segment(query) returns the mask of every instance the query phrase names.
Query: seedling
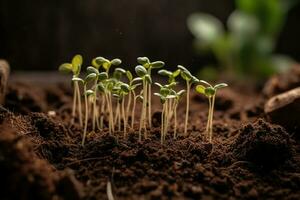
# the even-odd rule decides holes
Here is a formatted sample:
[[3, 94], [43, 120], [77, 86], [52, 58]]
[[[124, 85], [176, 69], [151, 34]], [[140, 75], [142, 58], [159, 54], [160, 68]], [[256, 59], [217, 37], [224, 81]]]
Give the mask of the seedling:
[[221, 83], [214, 86], [203, 80], [198, 81], [203, 84], [201, 84], [196, 86], [196, 91], [199, 93], [204, 95], [208, 98], [209, 102], [209, 108], [207, 124], [206, 128], [207, 138], [208, 138], [210, 143], [212, 142], [212, 134], [213, 128], [212, 130], [213, 124], [213, 115], [215, 100], [215, 98], [217, 90], [229, 86], [225, 83]]
[[73, 75], [72, 81], [74, 84], [73, 98], [72, 117], [71, 124], [74, 124], [75, 117], [76, 113], [76, 109], [77, 110], [79, 117], [79, 123], [82, 128], [83, 124], [82, 115], [81, 100], [81, 96], [78, 82], [79, 74], [80, 76], [81, 67], [83, 60], [81, 55], [75, 55], [72, 60], [71, 63], [65, 63], [61, 65], [60, 64], [59, 71], [60, 71], [64, 73], [72, 73]]
[[[145, 57], [138, 57], [137, 60], [137, 62], [143, 66], [147, 71], [147, 73], [151, 80], [151, 73], [152, 69], [157, 69], [161, 68], [166, 64], [162, 61], [158, 61], [150, 62], [149, 58]], [[152, 126], [151, 118], [152, 116], [151, 112], [151, 108], [152, 102], [151, 104], [152, 93], [151, 88], [152, 82], [147, 82], [145, 87], [143, 91], [145, 91], [146, 95], [146, 104], [148, 107], [148, 122], [150, 129]]]
[[[130, 107], [132, 99], [133, 98], [133, 104], [131, 112], [131, 128], [133, 129], [135, 118], [135, 111], [137, 96], [135, 92], [135, 90], [139, 85], [140, 87], [141, 83], [135, 83], [143, 80], [139, 77], [133, 78], [133, 77], [132, 73], [130, 71], [126, 71], [126, 75], [128, 79], [129, 83], [129, 88], [128, 99], [126, 111], [126, 124], [128, 121], [128, 119]], [[132, 96], [133, 94], [133, 97]]]
[[146, 69], [146, 68], [141, 65], [139, 65], [135, 67], [135, 71], [138, 76], [142, 79], [143, 90], [142, 92], [143, 96], [142, 100], [143, 104], [142, 105], [142, 109], [140, 121], [139, 134], [139, 141], [141, 141], [142, 133], [142, 129], [144, 129], [144, 137], [147, 138], [147, 131], [146, 122], [147, 104], [147, 99], [148, 101], [147, 94], [148, 84], [151, 84], [152, 82], [151, 76], [148, 73]]
[[182, 78], [186, 81], [186, 89], [187, 93], [186, 98], [186, 113], [185, 120], [184, 131], [184, 135], [187, 136], [187, 130], [189, 114], [189, 103], [190, 89], [192, 85], [192, 84], [197, 83], [200, 81], [195, 77], [184, 67], [180, 65], [178, 65], [178, 67], [181, 71], [180, 73]]
[[102, 66], [106, 72], [108, 75], [109, 73], [109, 69], [110, 71], [111, 66], [118, 66], [123, 62], [118, 58], [114, 58], [116, 59], [109, 60], [103, 57], [97, 57], [92, 60], [92, 64], [95, 68], [99, 69]]
[[[171, 88], [174, 87], [176, 84], [176, 82], [172, 82], [171, 84], [165, 85], [164, 86], [159, 83], [155, 83], [156, 85], [160, 87], [160, 89], [159, 93], [155, 93], [153, 94], [161, 98], [160, 99], [160, 100], [163, 106], [162, 110], [161, 119], [161, 143], [163, 144], [165, 140], [166, 135], [168, 131], [169, 123], [173, 115], [173, 112], [175, 115], [174, 109], [177, 105], [175, 104], [177, 104], [176, 99], [174, 102], [173, 100], [177, 98], [177, 93]], [[176, 124], [174, 128], [176, 129], [177, 127], [177, 115], [175, 120], [174, 121]]]
[[84, 87], [84, 91], [85, 107], [85, 117], [84, 130], [82, 142], [82, 146], [84, 146], [87, 131], [88, 121], [88, 115], [89, 111], [88, 104], [88, 97], [91, 95], [93, 95], [95, 99], [96, 98], [93, 90], [87, 90], [87, 85], [88, 83], [96, 80], [97, 78], [97, 74], [95, 73], [89, 73], [85, 78], [83, 82], [82, 80]]

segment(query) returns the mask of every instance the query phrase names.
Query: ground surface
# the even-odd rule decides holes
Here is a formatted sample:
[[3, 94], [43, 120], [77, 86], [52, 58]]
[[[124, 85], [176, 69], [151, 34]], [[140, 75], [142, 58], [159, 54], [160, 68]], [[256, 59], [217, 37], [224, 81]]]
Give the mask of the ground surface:
[[[296, 136], [297, 131], [286, 132], [284, 128], [267, 122], [263, 112], [264, 98], [256, 91], [237, 88], [233, 86], [219, 92], [216, 103], [213, 144], [209, 144], [204, 137], [207, 112], [207, 102], [205, 98], [193, 93], [191, 99], [189, 137], [185, 138], [181, 135], [177, 140], [172, 139], [172, 128], [164, 145], [160, 145], [160, 124], [158, 119], [160, 108], [159, 100], [154, 98], [154, 113], [153, 122], [154, 126], [148, 139], [138, 142], [137, 130], [130, 131], [128, 138], [124, 139], [121, 133], [116, 133], [114, 137], [108, 135], [107, 130], [91, 134], [88, 138], [85, 147], [80, 146], [82, 131], [78, 126], [70, 126], [71, 96], [70, 89], [63, 84], [56, 84], [49, 86], [45, 84], [36, 84], [13, 81], [9, 85], [5, 108], [0, 108], [0, 178], [6, 182], [1, 195], [6, 199], [40, 199], [106, 199], [107, 183], [111, 181], [112, 191], [116, 199], [296, 199], [300, 199], [300, 149], [299, 140]], [[184, 100], [179, 107], [180, 134], [183, 132], [184, 110]], [[51, 110], [55, 110], [56, 116], [51, 117], [46, 114]]]

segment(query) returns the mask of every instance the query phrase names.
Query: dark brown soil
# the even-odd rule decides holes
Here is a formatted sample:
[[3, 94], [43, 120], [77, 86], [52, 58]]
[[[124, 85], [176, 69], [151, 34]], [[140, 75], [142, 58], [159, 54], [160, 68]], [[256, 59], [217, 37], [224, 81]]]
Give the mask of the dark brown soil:
[[[189, 137], [185, 138], [181, 135], [177, 140], [172, 139], [172, 128], [164, 145], [160, 145], [160, 107], [159, 100], [154, 97], [153, 117], [154, 127], [150, 132], [148, 139], [138, 142], [137, 130], [130, 132], [128, 138], [123, 138], [123, 133], [118, 133], [114, 136], [109, 136], [107, 130], [90, 134], [84, 147], [80, 146], [82, 130], [76, 126], [70, 126], [71, 98], [70, 90], [63, 85], [47, 87], [18, 83], [10, 84], [7, 96], [5, 108], [0, 110], [0, 178], [5, 184], [0, 193], [1, 199], [107, 199], [106, 189], [108, 181], [112, 183], [112, 193], [116, 199], [300, 199], [300, 145], [293, 135], [286, 132], [283, 127], [265, 122], [263, 110], [264, 99], [254, 91], [250, 92], [240, 91], [232, 87], [220, 91], [216, 100], [216, 109], [214, 123], [214, 133], [213, 144], [209, 144], [204, 137], [207, 112], [207, 104], [206, 99], [193, 93], [191, 99]], [[182, 133], [185, 108], [183, 101], [179, 108], [180, 133]], [[51, 117], [46, 114], [51, 110], [55, 110], [56, 116]]]

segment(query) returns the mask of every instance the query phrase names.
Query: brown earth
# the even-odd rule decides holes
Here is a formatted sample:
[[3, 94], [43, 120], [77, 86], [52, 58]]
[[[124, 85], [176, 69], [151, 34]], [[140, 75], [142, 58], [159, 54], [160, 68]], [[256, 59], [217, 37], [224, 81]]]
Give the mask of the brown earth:
[[[6, 105], [0, 109], [0, 173], [1, 181], [5, 183], [0, 193], [1, 199], [107, 199], [106, 189], [108, 181], [112, 183], [112, 193], [116, 199], [300, 199], [300, 148], [299, 141], [294, 137], [294, 133], [290, 133], [280, 126], [266, 122], [263, 107], [265, 100], [257, 91], [241, 90], [233, 86], [220, 91], [217, 96], [214, 123], [214, 135], [212, 145], [205, 140], [204, 134], [208, 106], [205, 98], [192, 92], [190, 114], [189, 137], [185, 138], [181, 135], [177, 140], [172, 139], [172, 128], [164, 145], [160, 144], [160, 126], [159, 113], [161, 108], [158, 99], [154, 97], [153, 120], [155, 127], [150, 130], [149, 138], [139, 143], [137, 130], [131, 130], [128, 138], [123, 138], [122, 132], [110, 137], [107, 130], [90, 134], [84, 147], [80, 146], [83, 131], [77, 126], [70, 126], [71, 98], [71, 90], [63, 84], [58, 84], [50, 86], [40, 86], [15, 82], [10, 84], [6, 98]], [[180, 126], [180, 132], [182, 134], [185, 108], [184, 100], [178, 111]], [[57, 115], [51, 117], [46, 114], [53, 109]]]

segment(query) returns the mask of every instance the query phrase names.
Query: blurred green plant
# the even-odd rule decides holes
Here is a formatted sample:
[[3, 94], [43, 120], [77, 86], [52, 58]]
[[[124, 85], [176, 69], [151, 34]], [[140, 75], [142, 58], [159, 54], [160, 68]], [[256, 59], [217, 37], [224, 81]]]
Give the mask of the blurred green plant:
[[[230, 75], [239, 75], [242, 79], [246, 76], [261, 80], [276, 72], [285, 70], [288, 66], [292, 65], [293, 60], [287, 56], [274, 54], [274, 50], [276, 42], [287, 16], [288, 12], [299, 0], [235, 0], [237, 8], [230, 16], [227, 21], [227, 27], [225, 28], [221, 21], [211, 15], [203, 13], [194, 13], [187, 19], [188, 27], [195, 37], [195, 47], [200, 53], [207, 52], [213, 53], [221, 67], [225, 67], [226, 72]], [[217, 75], [217, 69], [211, 67], [207, 67], [199, 74], [209, 74], [212, 79]]]

